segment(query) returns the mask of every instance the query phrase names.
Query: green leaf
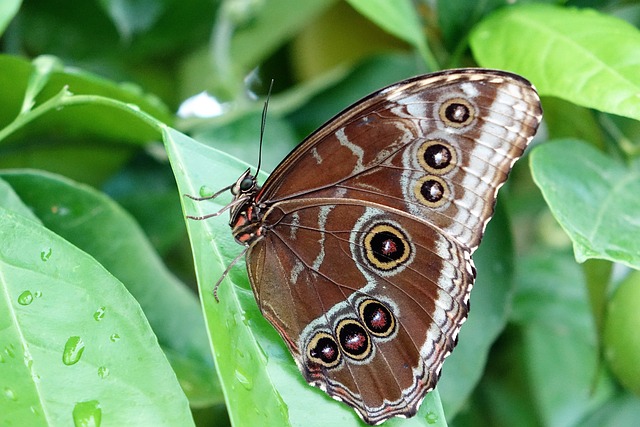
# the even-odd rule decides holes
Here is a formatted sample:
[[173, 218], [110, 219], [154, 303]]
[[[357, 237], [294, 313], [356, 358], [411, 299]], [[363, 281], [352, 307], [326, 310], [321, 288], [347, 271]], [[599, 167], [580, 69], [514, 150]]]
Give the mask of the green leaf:
[[[52, 57], [37, 58], [32, 62], [10, 56], [0, 55], [0, 87], [3, 87], [3, 102], [0, 106], [0, 126], [11, 124], [16, 128], [7, 134], [7, 128], [3, 130], [2, 138], [17, 132], [21, 138], [31, 135], [49, 134], [54, 128], [59, 136], [62, 128], [67, 135], [92, 135], [111, 140], [133, 143], [144, 143], [158, 138], [158, 128], [152, 121], [169, 123], [172, 119], [163, 103], [153, 95], [143, 93], [141, 89], [132, 84], [118, 84], [82, 70], [63, 66]], [[25, 96], [27, 108], [19, 114]], [[38, 106], [44, 108], [42, 112], [37, 111]], [[36, 108], [30, 109], [35, 104]], [[84, 97], [78, 95], [89, 95]]]
[[428, 68], [434, 71], [438, 68], [437, 63], [429, 51], [426, 41], [423, 28], [413, 2], [409, 0], [348, 0], [348, 3], [355, 9], [389, 33], [414, 46], [423, 56], [427, 64]]
[[524, 351], [523, 359], [526, 363], [533, 402], [541, 419], [541, 425], [554, 426], [581, 426], [580, 420], [612, 395], [613, 389], [610, 382], [600, 369], [595, 327], [592, 318], [581, 269], [572, 259], [569, 251], [561, 252], [543, 248], [544, 252], [536, 251], [522, 258], [517, 271], [517, 286], [513, 304], [513, 318], [523, 329]]
[[581, 427], [626, 427], [634, 425], [640, 417], [640, 398], [629, 394], [623, 394], [609, 401], [582, 422], [580, 424]]
[[218, 13], [218, 19], [214, 30], [215, 36], [214, 55], [217, 60], [216, 67], [220, 82], [238, 86], [236, 90], [242, 89], [239, 85], [249, 71], [257, 66], [283, 44], [317, 16], [333, 4], [337, 0], [310, 0], [302, 2], [297, 0], [271, 0], [267, 2], [223, 2]]
[[[122, 282], [141, 305], [161, 345], [167, 349], [172, 362], [175, 358], [183, 368], [181, 377], [185, 390], [202, 395], [204, 390], [210, 392], [212, 401], [220, 400], [220, 393], [215, 397], [214, 385], [215, 377], [205, 327], [199, 302], [194, 294], [169, 272], [133, 219], [119, 206], [103, 194], [87, 186], [45, 172], [29, 171], [8, 171], [0, 174], [13, 188], [46, 227], [90, 254]], [[187, 372], [186, 366], [191, 366], [199, 375]]]
[[[0, 55], [0, 87], [5, 88], [0, 108], [0, 142], [0, 168], [25, 167], [38, 168], [56, 172], [98, 185], [117, 168], [130, 158], [134, 148], [121, 143], [144, 144], [158, 139], [161, 120], [171, 121], [164, 106], [152, 96], [143, 94], [140, 89], [107, 81], [85, 72], [66, 67], [51, 56], [38, 57], [30, 63], [21, 59]], [[20, 149], [15, 148], [20, 143]]]
[[640, 210], [640, 164], [637, 160], [627, 166], [614, 160], [586, 144], [573, 140], [557, 140], [534, 149], [531, 156], [531, 167], [534, 180], [540, 189], [554, 216], [572, 240], [576, 258], [580, 263], [590, 258], [598, 258], [622, 263], [636, 269], [640, 268], [640, 241], [637, 237], [638, 223], [637, 215]]
[[573, 9], [537, 4], [502, 9], [479, 24], [472, 33], [470, 42], [474, 56], [481, 66], [507, 69], [521, 74], [533, 81], [541, 95], [555, 96], [579, 105], [640, 120], [640, 31], [625, 21], [588, 9]]
[[3, 382], [3, 397], [0, 401], [0, 424], [9, 425], [19, 420], [20, 425], [38, 426], [63, 425], [100, 425], [193, 425], [187, 401], [141, 309], [122, 284], [92, 258], [39, 224], [7, 210], [0, 208], [0, 327], [0, 376]]
[[[213, 287], [225, 269], [242, 250], [232, 238], [226, 218], [213, 218], [203, 221], [188, 221], [187, 225], [193, 249], [201, 297], [204, 306], [218, 372], [225, 395], [231, 422], [237, 425], [283, 426], [292, 425], [318, 426], [335, 425], [347, 426], [365, 425], [349, 407], [333, 400], [320, 390], [307, 385], [278, 334], [260, 313], [249, 285], [246, 272], [238, 265], [230, 271], [218, 289], [219, 303], [213, 297]], [[203, 145], [168, 127], [164, 138], [180, 191], [185, 194], [198, 195], [212, 194], [216, 190], [235, 181], [248, 165], [223, 153]], [[410, 420], [394, 419], [384, 424], [389, 426], [446, 425], [440, 406], [437, 391], [429, 394], [418, 415]], [[230, 201], [230, 193], [208, 202], [196, 202], [185, 199], [184, 208], [188, 215], [202, 215], [216, 212]]]
[[21, 0], [3, 0], [0, 4], [0, 35], [2, 35], [9, 24], [18, 12], [21, 4]]
[[0, 178], [0, 207], [23, 216], [33, 221], [38, 222], [39, 220], [31, 210], [25, 205], [7, 182]]

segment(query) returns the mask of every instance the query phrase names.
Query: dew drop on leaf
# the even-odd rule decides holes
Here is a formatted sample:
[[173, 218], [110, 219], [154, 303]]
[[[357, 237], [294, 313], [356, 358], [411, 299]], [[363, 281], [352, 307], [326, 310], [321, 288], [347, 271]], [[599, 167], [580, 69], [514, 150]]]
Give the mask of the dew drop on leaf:
[[15, 401], [17, 400], [16, 396], [13, 390], [7, 387], [5, 387], [3, 391], [6, 398], [10, 400]]
[[102, 379], [103, 379], [109, 376], [110, 372], [108, 368], [104, 366], [100, 366], [98, 369], [98, 376]]
[[69, 338], [65, 344], [64, 351], [63, 350], [62, 360], [64, 364], [69, 366], [77, 363], [80, 359], [84, 350], [85, 345], [81, 337], [74, 336]]
[[19, 295], [17, 300], [19, 304], [24, 306], [28, 305], [32, 303], [34, 298], [33, 294], [28, 290], [26, 290]]
[[48, 261], [52, 254], [52, 250], [53, 249], [49, 248], [45, 250], [42, 250], [40, 254], [41, 260], [45, 262]]
[[4, 351], [6, 355], [12, 358], [15, 358], [15, 347], [13, 344], [9, 344], [9, 345], [5, 347]]
[[215, 193], [208, 187], [209, 186], [204, 185], [200, 187], [199, 192], [199, 196], [202, 197], [209, 197]]
[[75, 404], [72, 414], [75, 427], [99, 427], [101, 424], [101, 417], [102, 413], [100, 405], [97, 400], [90, 400], [92, 401], [79, 402]]
[[241, 371], [237, 369], [236, 368], [235, 375], [235, 376], [238, 381], [245, 389], [250, 390], [253, 388], [253, 380], [251, 379]]
[[105, 314], [105, 307], [101, 307], [95, 311], [93, 315], [93, 318], [97, 321], [99, 321], [103, 319]]
[[119, 334], [115, 333], [113, 334], [111, 334], [110, 337], [109, 337], [112, 342], [117, 342], [120, 338]]

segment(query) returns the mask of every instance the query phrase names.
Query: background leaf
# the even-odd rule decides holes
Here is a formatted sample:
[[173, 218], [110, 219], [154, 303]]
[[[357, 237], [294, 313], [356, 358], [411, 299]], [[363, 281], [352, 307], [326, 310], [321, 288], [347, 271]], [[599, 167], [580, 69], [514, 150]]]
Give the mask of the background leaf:
[[534, 179], [541, 190], [553, 214], [573, 241], [576, 259], [581, 263], [590, 258], [600, 258], [618, 262], [636, 268], [640, 268], [640, 242], [635, 237], [638, 226], [635, 213], [640, 212], [640, 199], [635, 195], [640, 194], [640, 170], [636, 162], [626, 166], [607, 157], [588, 145], [574, 140], [564, 140], [551, 143], [537, 148], [531, 155], [531, 166]]
[[[483, 66], [508, 69], [521, 74], [533, 81], [541, 95], [555, 96], [583, 106], [640, 120], [640, 99], [637, 95], [640, 91], [640, 31], [622, 20], [587, 9], [571, 9], [537, 4], [528, 6], [501, 9], [475, 28], [470, 40], [475, 59]], [[528, 48], [523, 50], [523, 44], [527, 44]]]
[[[81, 423], [124, 425], [135, 419], [147, 425], [193, 425], [187, 402], [139, 306], [122, 285], [91, 257], [33, 221], [0, 208], [0, 272], [3, 308], [0, 312], [0, 340], [2, 344], [2, 362], [0, 366], [5, 400], [0, 418], [4, 425], [18, 420], [27, 425], [57, 425]], [[63, 390], [60, 386], [71, 374], [74, 380]], [[61, 305], [66, 308], [63, 316], [57, 309]]]
[[[214, 372], [203, 319], [197, 298], [167, 270], [139, 228], [126, 212], [102, 194], [88, 187], [48, 173], [29, 171], [9, 171], [0, 174], [18, 194], [23, 202], [34, 212], [46, 227], [91, 255], [123, 283], [140, 304], [160, 343], [167, 350], [170, 361], [181, 359], [181, 370], [177, 372], [185, 390], [194, 394], [211, 395], [214, 387], [212, 383]], [[191, 373], [186, 369], [189, 365], [197, 374]]]

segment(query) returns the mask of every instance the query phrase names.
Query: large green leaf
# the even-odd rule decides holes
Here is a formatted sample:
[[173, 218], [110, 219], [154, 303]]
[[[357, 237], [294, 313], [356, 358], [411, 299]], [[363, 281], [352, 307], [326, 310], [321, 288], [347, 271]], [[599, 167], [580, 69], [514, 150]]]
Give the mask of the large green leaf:
[[[292, 425], [318, 426], [335, 425], [365, 425], [350, 408], [334, 401], [318, 389], [307, 385], [281, 339], [271, 325], [261, 316], [243, 268], [233, 268], [218, 289], [219, 303], [212, 297], [213, 286], [224, 270], [243, 249], [233, 241], [226, 218], [212, 218], [205, 221], [191, 221], [187, 223], [193, 249], [200, 289], [217, 367], [224, 391], [231, 420], [237, 425], [283, 426]], [[236, 159], [201, 144], [172, 129], [166, 129], [165, 141], [180, 191], [187, 194], [205, 195], [233, 182], [249, 166]], [[446, 425], [441, 409], [437, 391], [428, 395], [418, 415], [410, 420], [394, 419], [384, 424], [389, 426]], [[223, 195], [214, 201], [197, 203], [186, 199], [184, 208], [189, 215], [200, 215], [215, 212], [230, 201], [229, 195]]]
[[623, 20], [588, 9], [573, 9], [537, 4], [518, 7], [504, 8], [479, 24], [472, 33], [470, 41], [474, 56], [481, 66], [509, 69], [521, 74], [533, 81], [541, 95], [555, 96], [579, 105], [640, 120], [640, 31]]
[[533, 402], [544, 426], [579, 426], [582, 418], [612, 395], [611, 383], [602, 373], [598, 366], [599, 362], [595, 326], [593, 322], [581, 269], [572, 259], [569, 251], [552, 251], [545, 247], [543, 253], [536, 251], [522, 258], [517, 270], [517, 285], [513, 305], [513, 317], [523, 330], [524, 352], [523, 359], [526, 363]]
[[640, 209], [640, 163], [636, 161], [626, 165], [606, 156], [591, 146], [575, 140], [557, 140], [536, 148], [531, 154], [531, 167], [534, 180], [542, 192], [554, 216], [572, 240], [576, 258], [580, 263], [590, 258], [599, 258], [622, 263], [635, 268], [640, 268], [640, 239], [638, 239], [638, 213]]
[[91, 257], [37, 223], [0, 207], [0, 344], [0, 375], [4, 392], [0, 404], [0, 424], [39, 426], [97, 425], [193, 425], [187, 401], [141, 309], [122, 284]]
[[181, 369], [178, 374], [183, 385], [197, 401], [222, 399], [212, 391], [215, 375], [212, 364], [201, 308], [196, 296], [172, 275], [155, 252], [139, 227], [126, 212], [109, 198], [89, 187], [49, 173], [37, 171], [5, 171], [0, 174], [13, 188], [45, 226], [95, 258], [126, 286], [142, 307], [160, 343], [166, 350], [171, 362], [179, 360]]

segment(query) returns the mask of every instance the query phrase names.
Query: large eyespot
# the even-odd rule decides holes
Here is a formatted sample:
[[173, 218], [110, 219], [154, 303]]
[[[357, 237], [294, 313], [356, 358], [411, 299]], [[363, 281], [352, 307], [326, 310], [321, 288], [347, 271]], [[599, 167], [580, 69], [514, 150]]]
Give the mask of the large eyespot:
[[360, 304], [359, 309], [360, 318], [367, 329], [372, 335], [383, 338], [388, 337], [395, 332], [396, 324], [395, 316], [387, 306], [376, 300], [372, 299], [367, 299]]
[[450, 190], [448, 184], [441, 178], [436, 176], [428, 175], [418, 180], [414, 188], [414, 192], [418, 200], [423, 204], [429, 207], [438, 207], [442, 205], [450, 199]]
[[370, 229], [366, 234], [363, 243], [367, 259], [373, 268], [386, 271], [391, 270], [406, 262], [409, 258], [411, 254], [411, 247], [405, 234], [397, 227], [388, 223], [379, 223]]
[[447, 173], [455, 167], [457, 162], [457, 155], [455, 149], [448, 143], [442, 140], [429, 140], [422, 144], [418, 150], [418, 160], [421, 166], [428, 172], [440, 175]]
[[341, 350], [349, 357], [356, 360], [363, 360], [370, 356], [372, 351], [371, 341], [369, 335], [363, 326], [357, 321], [353, 319], [345, 319], [340, 321], [336, 329], [336, 334], [337, 335]]
[[470, 124], [475, 119], [476, 113], [474, 107], [466, 100], [462, 98], [452, 98], [443, 102], [439, 109], [439, 116], [445, 125], [456, 128], [461, 128]]
[[341, 360], [341, 353], [335, 340], [330, 334], [323, 332], [317, 332], [307, 346], [307, 356], [312, 361], [327, 368], [332, 368], [338, 365]]

